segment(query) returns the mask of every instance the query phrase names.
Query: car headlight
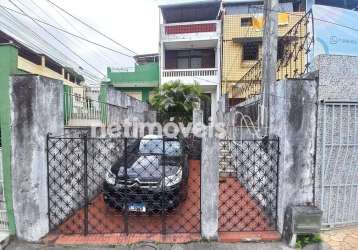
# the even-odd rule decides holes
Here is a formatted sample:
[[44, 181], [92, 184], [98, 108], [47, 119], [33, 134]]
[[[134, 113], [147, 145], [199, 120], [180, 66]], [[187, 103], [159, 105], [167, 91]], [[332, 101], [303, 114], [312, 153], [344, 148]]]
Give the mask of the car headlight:
[[180, 167], [177, 172], [173, 175], [167, 176], [164, 178], [164, 183], [165, 187], [170, 187], [175, 185], [179, 183], [182, 179], [182, 170]]
[[105, 179], [107, 183], [111, 185], [115, 185], [116, 180], [116, 176], [110, 171], [109, 170], [106, 174], [106, 175]]

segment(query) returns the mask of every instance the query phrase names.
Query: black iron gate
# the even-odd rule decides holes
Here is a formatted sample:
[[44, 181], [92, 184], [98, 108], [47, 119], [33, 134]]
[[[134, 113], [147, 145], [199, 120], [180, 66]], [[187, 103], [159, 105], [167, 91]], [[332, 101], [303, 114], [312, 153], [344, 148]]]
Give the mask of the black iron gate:
[[185, 141], [178, 139], [173, 139], [151, 136], [139, 139], [131, 138], [90, 138], [85, 135], [76, 137], [56, 137], [48, 136], [47, 142], [48, 156], [48, 184], [49, 224], [50, 230], [65, 234], [139, 233], [200, 233], [200, 164], [189, 163]]
[[220, 202], [219, 207], [219, 231], [223, 232], [258, 231], [269, 231], [276, 230], [277, 221], [278, 174], [279, 152], [279, 139], [271, 139], [265, 138], [257, 140], [222, 140], [220, 143], [220, 193], [219, 198]]

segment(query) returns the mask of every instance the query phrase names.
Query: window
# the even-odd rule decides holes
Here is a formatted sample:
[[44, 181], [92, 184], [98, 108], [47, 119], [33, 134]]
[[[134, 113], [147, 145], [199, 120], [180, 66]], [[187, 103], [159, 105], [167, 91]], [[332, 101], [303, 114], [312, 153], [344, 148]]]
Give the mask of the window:
[[241, 26], [244, 27], [248, 27], [253, 25], [253, 21], [251, 17], [247, 17], [249, 18], [241, 18]]
[[209, 68], [215, 68], [215, 49], [194, 49], [192, 50], [169, 50], [165, 52], [165, 69], [188, 69]]
[[279, 41], [278, 43], [277, 50], [277, 59], [283, 59], [285, 51], [284, 41], [283, 43], [283, 41]]
[[252, 42], [248, 43], [244, 43], [243, 46], [243, 60], [258, 60], [259, 52], [259, 43], [255, 42]]
[[193, 69], [197, 68], [201, 68], [202, 66], [202, 57], [192, 57], [191, 60], [190, 64], [191, 63], [190, 67], [191, 66], [190, 68], [195, 68]]
[[178, 52], [177, 63], [178, 69], [201, 68], [202, 68], [202, 58], [203, 56], [201, 51], [197, 51], [193, 50], [194, 51], [180, 51]]
[[182, 58], [177, 58], [177, 68], [180, 69], [188, 69], [189, 67], [189, 58], [187, 57], [180, 57]]

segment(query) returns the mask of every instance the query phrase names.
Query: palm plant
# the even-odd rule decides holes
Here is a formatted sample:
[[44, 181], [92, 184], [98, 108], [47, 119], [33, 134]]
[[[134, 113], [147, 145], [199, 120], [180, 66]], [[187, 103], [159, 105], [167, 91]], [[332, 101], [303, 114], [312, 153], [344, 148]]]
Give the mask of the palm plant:
[[195, 107], [199, 105], [200, 101], [205, 99], [208, 97], [203, 94], [201, 87], [195, 82], [193, 85], [187, 85], [178, 80], [177, 81], [169, 82], [164, 84], [160, 86], [156, 93], [150, 98], [150, 103], [154, 109], [160, 113], [159, 117], [161, 122], [165, 122], [174, 118], [174, 121], [179, 122], [184, 122], [186, 123], [192, 121], [192, 113]]

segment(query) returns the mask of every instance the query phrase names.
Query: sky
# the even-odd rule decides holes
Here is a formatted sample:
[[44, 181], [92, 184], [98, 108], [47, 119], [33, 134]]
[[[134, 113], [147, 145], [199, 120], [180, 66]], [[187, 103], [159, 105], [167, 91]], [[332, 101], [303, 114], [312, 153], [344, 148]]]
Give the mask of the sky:
[[[40, 53], [49, 54], [65, 64], [77, 70], [82, 68], [92, 76], [103, 79], [106, 72], [107, 66], [131, 69], [134, 65], [134, 59], [96, 46], [52, 28], [43, 24], [39, 26], [30, 18], [22, 14], [21, 10], [32, 17], [88, 39], [130, 56], [135, 55], [130, 51], [121, 47], [89, 29], [54, 7], [46, 0], [11, 0], [17, 7], [6, 0], [0, 0], [0, 4], [17, 11], [22, 15], [12, 11], [6, 13], [4, 9], [0, 8], [0, 28]], [[67, 11], [99, 30], [138, 54], [159, 52], [159, 17], [158, 0], [104, 0], [100, 1], [78, 0], [51, 0]]]
[[[159, 13], [157, 3], [153, 0], [104, 0], [100, 1], [76, 0], [53, 0], [59, 5], [94, 26], [101, 31], [138, 53], [150, 53], [158, 51], [158, 35], [159, 25], [158, 21]], [[45, 0], [33, 0], [41, 2]]]

